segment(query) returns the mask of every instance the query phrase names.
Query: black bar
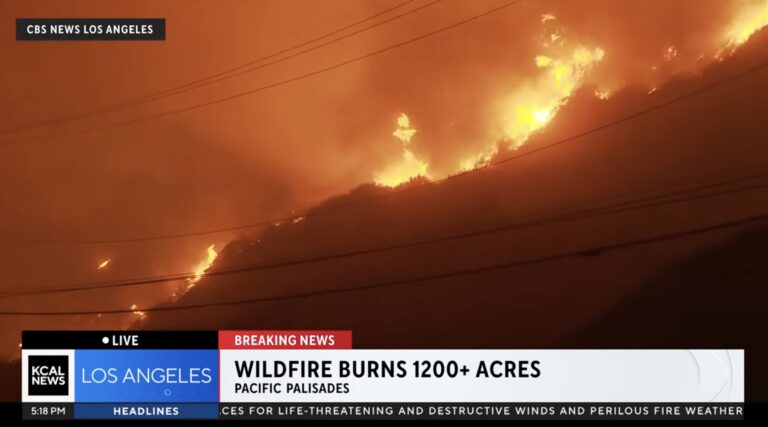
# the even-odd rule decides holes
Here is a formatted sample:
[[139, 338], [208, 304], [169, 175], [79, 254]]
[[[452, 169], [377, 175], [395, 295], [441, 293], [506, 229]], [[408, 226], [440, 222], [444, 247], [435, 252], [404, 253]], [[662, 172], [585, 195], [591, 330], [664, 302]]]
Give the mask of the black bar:
[[74, 419], [74, 403], [22, 403], [22, 420], [55, 420]]
[[23, 41], [151, 41], [165, 40], [166, 35], [165, 18], [16, 18], [16, 40]]
[[[58, 406], [62, 405], [70, 409], [73, 404], [69, 403], [57, 404], [59, 403], [28, 403], [22, 404], [18, 402], [0, 402], [0, 419], [12, 423], [21, 420], [27, 406], [36, 405], [53, 405]], [[743, 404], [744, 420], [751, 421], [755, 421], [768, 420], [768, 402], [748, 402]], [[222, 403], [220, 406], [220, 419], [246, 419], [252, 417], [234, 416], [225, 416], [221, 415], [221, 410], [224, 406], [231, 407], [238, 407], [259, 406], [263, 407], [294, 406], [321, 405], [320, 403], [290, 404], [242, 404], [234, 403], [230, 404]], [[193, 425], [206, 421], [185, 420], [184, 425]], [[646, 403], [643, 405], [661, 405], [661, 403]], [[130, 424], [130, 420], [121, 420], [121, 424], [126, 423]], [[273, 417], [273, 419], [288, 419], [284, 417]], [[392, 403], [391, 405], [401, 405], [401, 403]], [[692, 405], [690, 404], [672, 404], [675, 405]], [[612, 403], [613, 406], [622, 404]], [[589, 404], [574, 404], [577, 405], [591, 405]], [[743, 406], [740, 404], [732, 404], [738, 406]], [[601, 404], [590, 404], [593, 405], [603, 405]], [[356, 405], [354, 404], [345, 404], [348, 405]], [[565, 404], [556, 404], [559, 405], [567, 405]], [[145, 421], [134, 420], [141, 422]]]
[[184, 349], [218, 349], [218, 331], [212, 331], [22, 331], [22, 349], [29, 349]]
[[[394, 403], [219, 403], [219, 419], [306, 420], [494, 420], [663, 420], [744, 420], [744, 404], [740, 403], [531, 403]], [[714, 408], [714, 413], [697, 412], [706, 408]], [[698, 410], [694, 415], [687, 410]]]

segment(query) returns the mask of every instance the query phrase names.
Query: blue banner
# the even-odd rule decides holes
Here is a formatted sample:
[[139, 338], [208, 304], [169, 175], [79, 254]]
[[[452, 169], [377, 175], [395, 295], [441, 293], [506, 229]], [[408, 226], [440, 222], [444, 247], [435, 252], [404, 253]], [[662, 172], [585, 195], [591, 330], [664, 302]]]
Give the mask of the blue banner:
[[74, 408], [74, 419], [113, 419], [126, 418], [133, 419], [137, 418], [158, 419], [213, 419], [218, 418], [218, 404], [214, 403], [182, 404], [144, 404], [134, 403], [130, 404], [110, 403], [77, 403]]
[[218, 350], [75, 350], [75, 402], [218, 402], [218, 363], [219, 359]]

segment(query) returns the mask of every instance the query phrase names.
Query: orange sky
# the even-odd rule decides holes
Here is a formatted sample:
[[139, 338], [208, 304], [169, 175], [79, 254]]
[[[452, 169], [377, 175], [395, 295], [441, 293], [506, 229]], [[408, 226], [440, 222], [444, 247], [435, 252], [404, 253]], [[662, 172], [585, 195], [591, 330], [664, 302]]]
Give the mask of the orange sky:
[[[195, 111], [130, 126], [61, 138], [23, 140], [29, 133], [0, 137], [0, 235], [58, 238], [108, 239], [212, 229], [286, 215], [369, 181], [403, 156], [401, 144], [392, 136], [398, 115], [406, 113], [417, 131], [409, 148], [437, 177], [456, 172], [460, 160], [495, 144], [503, 126], [497, 119], [496, 108], [504, 96], [536, 82], [542, 72], [533, 59], [544, 50], [541, 40], [556, 32], [575, 46], [600, 47], [606, 56], [585, 75], [583, 83], [612, 88], [636, 84], [647, 90], [679, 72], [694, 72], [710, 60], [723, 45], [725, 31], [741, 9], [762, 1], [686, 0], [620, 1], [529, 0], [515, 7], [429, 39], [289, 85]], [[84, 111], [151, 93], [227, 69], [331, 30], [397, 4], [400, 0], [179, 1], [4, 1], [0, 6], [0, 15], [7, 24], [17, 17], [166, 17], [166, 42], [15, 42], [13, 25], [2, 26], [0, 37], [0, 129]], [[0, 290], [136, 277], [191, 271], [205, 256], [210, 243], [222, 247], [234, 233], [178, 240], [117, 245], [76, 245], [3, 242], [0, 246]], [[445, 0], [414, 15], [285, 63], [152, 104], [44, 131], [52, 134], [125, 120], [225, 96], [319, 68], [434, 30], [506, 2], [502, 0]], [[129, 290], [74, 299], [74, 306], [156, 303], [158, 294]], [[49, 320], [24, 320], [21, 326], [51, 327], [65, 324]], [[41, 308], [60, 308], [60, 299], [41, 301]], [[663, 60], [671, 45], [678, 52], [673, 60]], [[555, 15], [556, 23], [542, 24], [543, 14]], [[113, 260], [104, 269], [96, 269], [106, 259]], [[418, 0], [403, 11], [429, 2]], [[17, 325], [1, 332], [15, 335]], [[123, 321], [99, 326], [114, 327]]]

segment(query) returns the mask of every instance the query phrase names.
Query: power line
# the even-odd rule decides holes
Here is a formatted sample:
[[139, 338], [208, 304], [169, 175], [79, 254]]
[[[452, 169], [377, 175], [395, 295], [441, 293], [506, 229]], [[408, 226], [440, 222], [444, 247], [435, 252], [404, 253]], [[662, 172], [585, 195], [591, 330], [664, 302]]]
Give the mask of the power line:
[[[188, 87], [197, 88], [226, 79], [231, 78], [294, 58], [301, 55], [346, 39], [410, 15], [441, 2], [443, 0], [436, 0], [400, 14], [342, 36], [272, 62], [253, 68], [248, 67], [288, 52], [311, 44], [386, 14], [409, 4], [416, 0], [408, 0], [363, 19], [333, 31], [279, 51], [227, 70], [163, 91], [165, 93], [177, 94], [179, 90]], [[153, 102], [160, 93], [143, 97], [143, 99], [152, 98]]]
[[408, 284], [413, 284], [468, 275], [472, 275], [516, 267], [545, 263], [569, 258], [601, 253], [638, 246], [679, 239], [726, 229], [762, 222], [768, 219], [768, 215], [758, 215], [752, 217], [650, 237], [597, 246], [577, 251], [559, 253], [541, 257], [512, 261], [480, 267], [454, 270], [445, 273], [425, 275], [403, 279], [380, 282], [344, 288], [332, 289], [276, 296], [184, 305], [123, 309], [68, 311], [55, 312], [49, 311], [0, 311], [0, 315], [13, 316], [69, 316], [119, 314], [190, 310], [195, 309], [291, 300], [396, 287]]
[[346, 66], [419, 41], [450, 30], [518, 4], [524, 0], [516, 0], [482, 13], [421, 35], [335, 64], [273, 83], [223, 97], [184, 107], [153, 114], [137, 118], [114, 123], [99, 127], [82, 129], [74, 131], [61, 133], [56, 135], [45, 135], [4, 141], [5, 144], [17, 142], [76, 135], [132, 125], [146, 121], [191, 111], [240, 98], [249, 95], [282, 86], [312, 77]]
[[[206, 272], [206, 276], [217, 276], [296, 266], [358, 256], [404, 249], [528, 228], [625, 212], [705, 199], [748, 191], [768, 188], [768, 184], [753, 184], [702, 194], [689, 194], [768, 176], [768, 172], [718, 182], [617, 203], [591, 209], [550, 216], [529, 219], [472, 231], [439, 236], [431, 238], [379, 247], [344, 252], [270, 263], [253, 264]], [[163, 283], [171, 281], [191, 279], [197, 277], [197, 273], [181, 273], [177, 274], [108, 282], [96, 282], [65, 285], [58, 287], [39, 288], [32, 290], [10, 290], [0, 294], [0, 298], [29, 296], [109, 289]]]
[[[391, 197], [455, 179], [548, 150], [552, 148], [579, 140], [585, 137], [652, 113], [710, 91], [758, 72], [768, 67], [768, 60], [756, 66], [739, 73], [734, 74], [681, 95], [598, 126], [532, 149], [495, 161], [490, 162], [471, 170], [465, 171], [436, 180], [410, 184], [388, 192], [358, 200], [353, 200], [314, 210], [315, 214], [371, 202], [382, 199]], [[0, 240], [63, 244], [108, 244], [164, 240], [208, 235], [245, 230], [299, 219], [306, 216], [306, 209], [304, 213], [235, 226], [181, 233], [163, 234], [130, 238], [102, 239], [54, 239], [0, 235]]]
[[[276, 57], [291, 51], [314, 43], [379, 17], [414, 2], [416, 0], [408, 0], [332, 31], [232, 68], [179, 85], [130, 100], [97, 108], [86, 112], [37, 122], [13, 128], [8, 128], [0, 130], [1, 135], [42, 127], [47, 127], [89, 117], [100, 114], [113, 112], [151, 102], [238, 76], [250, 72], [264, 68], [321, 48], [377, 27], [412, 14], [438, 3], [443, 0], [437, 0], [383, 21], [377, 23], [324, 43], [254, 68], [248, 67]], [[239, 73], [231, 74], [244, 69]]]

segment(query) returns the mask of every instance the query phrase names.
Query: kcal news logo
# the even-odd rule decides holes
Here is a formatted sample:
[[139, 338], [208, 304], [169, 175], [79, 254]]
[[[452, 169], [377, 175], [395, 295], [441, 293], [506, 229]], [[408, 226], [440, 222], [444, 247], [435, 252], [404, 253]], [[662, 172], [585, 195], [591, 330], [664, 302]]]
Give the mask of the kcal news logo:
[[69, 355], [30, 355], [28, 358], [28, 373], [27, 377], [28, 395], [33, 396], [67, 396], [69, 389]]

